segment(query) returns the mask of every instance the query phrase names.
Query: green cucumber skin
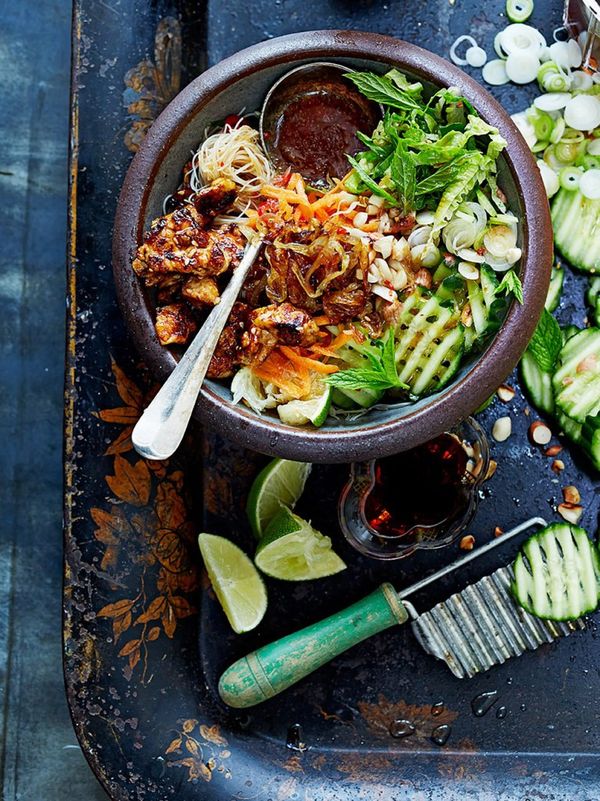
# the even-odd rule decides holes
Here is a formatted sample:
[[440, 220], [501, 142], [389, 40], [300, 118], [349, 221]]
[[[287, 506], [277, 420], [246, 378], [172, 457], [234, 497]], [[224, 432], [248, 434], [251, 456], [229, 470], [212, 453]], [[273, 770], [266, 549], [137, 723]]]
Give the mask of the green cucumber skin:
[[581, 444], [596, 469], [600, 471], [600, 414], [587, 417], [581, 429]]
[[[522, 546], [513, 566], [515, 577], [511, 584], [511, 591], [518, 604], [529, 613], [542, 619], [561, 621], [574, 620], [597, 609], [600, 601], [600, 559], [598, 550], [590, 540], [585, 529], [564, 523], [554, 523], [529, 538]], [[557, 547], [563, 541], [571, 538], [575, 541], [578, 551], [588, 558], [587, 567], [591, 567], [593, 575], [579, 574], [577, 582], [569, 571], [569, 563], [566, 558], [562, 565], [557, 564], [557, 559], [562, 560]], [[559, 598], [552, 596], [557, 590], [550, 564], [562, 575], [564, 585], [574, 582], [579, 584], [581, 594], [579, 606], [564, 614], [559, 614], [555, 608], [562, 603], [567, 604], [566, 590]], [[546, 553], [546, 562], [540, 562], [540, 548]], [[529, 572], [525, 566], [524, 557], [527, 557], [530, 567]], [[588, 582], [584, 588], [586, 578], [594, 582], [593, 586]], [[540, 590], [537, 600], [533, 593]], [[538, 574], [538, 583], [534, 580]]]
[[[558, 366], [553, 377], [553, 388], [556, 406], [568, 416], [582, 424], [587, 416], [597, 414], [600, 410], [600, 328], [586, 328], [567, 340], [558, 356]], [[589, 359], [593, 362], [586, 369], [579, 369], [585, 359]], [[599, 366], [595, 368], [593, 358]]]
[[586, 295], [586, 299], [591, 308], [593, 321], [595, 325], [600, 326], [600, 276], [592, 277]]
[[562, 187], [554, 198], [551, 209], [555, 246], [562, 256], [569, 261], [571, 265], [586, 272], [594, 273], [600, 270], [600, 200], [591, 200], [583, 197], [579, 191], [566, 190]]
[[564, 270], [561, 265], [555, 265], [552, 269], [550, 282], [545, 304], [545, 308], [550, 312], [555, 311], [560, 302], [564, 280]]
[[548, 414], [553, 414], [555, 409], [554, 397], [552, 386], [552, 378], [551, 374], [541, 370], [530, 351], [525, 351], [520, 363], [520, 374], [527, 393], [531, 401], [538, 411]]
[[495, 272], [489, 265], [483, 264], [480, 270], [480, 280], [484, 302], [487, 308], [490, 309], [495, 300], [497, 299], [496, 292], [500, 282]]
[[335, 386], [332, 401], [336, 406], [346, 410], [363, 408], [364, 409], [369, 408], [378, 402], [384, 393], [381, 391], [365, 388], [354, 390]]

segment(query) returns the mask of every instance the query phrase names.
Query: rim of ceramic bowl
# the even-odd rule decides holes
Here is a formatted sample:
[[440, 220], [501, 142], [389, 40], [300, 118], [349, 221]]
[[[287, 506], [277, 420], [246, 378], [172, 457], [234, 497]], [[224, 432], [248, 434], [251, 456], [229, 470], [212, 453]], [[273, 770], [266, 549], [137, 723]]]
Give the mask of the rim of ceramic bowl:
[[379, 34], [337, 30], [298, 33], [275, 38], [240, 51], [207, 70], [185, 87], [162, 112], [144, 139], [128, 170], [118, 202], [113, 241], [113, 266], [118, 300], [130, 335], [141, 357], [159, 379], [164, 380], [177, 363], [171, 352], [159, 344], [154, 328], [153, 316], [144, 291], [130, 264], [143, 235], [145, 211], [153, 182], [164, 159], [188, 121], [202, 106], [236, 81], [262, 69], [308, 59], [360, 58], [397, 66], [437, 86], [454, 86], [475, 106], [484, 120], [500, 128], [507, 142], [505, 159], [525, 211], [522, 222], [523, 252], [520, 272], [525, 300], [523, 305], [513, 302], [497, 335], [467, 373], [422, 407], [389, 421], [375, 422], [366, 417], [361, 427], [326, 429], [292, 428], [269, 416], [260, 416], [243, 406], [227, 402], [207, 385], [203, 387], [193, 415], [208, 427], [255, 451], [304, 461], [347, 462], [385, 456], [419, 445], [467, 417], [495, 391], [516, 365], [528, 343], [544, 305], [552, 261], [552, 231], [547, 198], [540, 175], [528, 147], [506, 111], [482, 86], [444, 59], [413, 44]]

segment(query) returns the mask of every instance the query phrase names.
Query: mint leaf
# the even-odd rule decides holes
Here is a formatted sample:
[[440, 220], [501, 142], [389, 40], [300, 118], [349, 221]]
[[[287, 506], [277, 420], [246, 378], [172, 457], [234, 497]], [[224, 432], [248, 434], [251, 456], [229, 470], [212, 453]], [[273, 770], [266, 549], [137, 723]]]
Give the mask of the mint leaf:
[[351, 156], [347, 155], [347, 159], [358, 175], [362, 182], [372, 193], [384, 198], [389, 203], [392, 205], [397, 205], [397, 200], [374, 180], [359, 163], [356, 159]]
[[397, 193], [401, 201], [404, 212], [411, 211], [414, 207], [414, 201], [416, 182], [416, 168], [413, 159], [401, 142], [399, 141], [393, 156], [391, 163], [390, 172], [393, 183]]
[[328, 384], [332, 386], [349, 389], [363, 389], [384, 390], [394, 388], [409, 389], [408, 385], [399, 380], [395, 358], [395, 341], [393, 331], [389, 330], [382, 339], [377, 340], [371, 345], [360, 349], [362, 353], [366, 358], [365, 367], [352, 368], [332, 374], [325, 379]]
[[406, 111], [414, 111], [423, 114], [425, 109], [422, 104], [415, 100], [413, 96], [406, 91], [404, 91], [393, 81], [389, 77], [369, 72], [352, 72], [345, 74], [345, 77], [352, 81], [363, 95], [372, 101], [394, 108]]
[[551, 313], [544, 309], [542, 315], [529, 344], [528, 349], [533, 356], [540, 369], [546, 372], [552, 372], [555, 366], [563, 344], [562, 334], [558, 323]]
[[517, 273], [511, 269], [505, 273], [503, 278], [499, 285], [496, 289], [494, 294], [498, 295], [502, 294], [507, 295], [512, 294], [520, 304], [523, 304], [523, 290], [521, 281]]

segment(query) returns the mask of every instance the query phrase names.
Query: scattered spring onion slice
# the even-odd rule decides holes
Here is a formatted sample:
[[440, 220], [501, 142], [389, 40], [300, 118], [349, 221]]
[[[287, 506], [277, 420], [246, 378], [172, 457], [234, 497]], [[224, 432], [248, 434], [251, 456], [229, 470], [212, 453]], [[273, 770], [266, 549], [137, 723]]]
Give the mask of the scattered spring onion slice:
[[450, 49], [450, 58], [457, 66], [464, 66], [468, 64], [467, 59], [459, 56], [457, 52], [458, 47], [464, 42], [469, 42], [470, 47], [477, 47], [477, 43], [474, 38], [469, 35], [461, 35], [455, 40]]
[[534, 6], [533, 0], [507, 0], [506, 5], [506, 14], [509, 20], [514, 23], [523, 23], [531, 16]]
[[502, 85], [508, 83], [510, 79], [509, 78], [506, 71], [505, 61], [502, 59], [495, 59], [486, 63], [482, 71], [482, 76], [485, 82], [491, 85]]
[[582, 50], [580, 46], [577, 41], [573, 39], [569, 39], [567, 45], [569, 53], [569, 66], [573, 68], [577, 68], [581, 65], [583, 57]]
[[465, 57], [467, 64], [472, 67], [481, 67], [487, 62], [487, 55], [484, 49], [476, 45], [475, 45], [468, 48], [466, 52]]
[[551, 112], [560, 110], [566, 106], [572, 96], [569, 92], [554, 92], [552, 93], [547, 93], [536, 97], [533, 103], [535, 107], [541, 111], [547, 112]]
[[559, 175], [560, 186], [569, 191], [575, 190], [578, 188], [582, 174], [580, 170], [574, 167], [570, 166], [562, 169]]
[[571, 88], [571, 78], [569, 74], [554, 61], [550, 60], [541, 65], [537, 73], [537, 79], [540, 86], [545, 92], [553, 92], [564, 93]]
[[548, 198], [553, 197], [558, 191], [560, 187], [559, 179], [557, 173], [542, 160], [538, 160], [537, 163]]
[[566, 125], [578, 131], [590, 131], [600, 125], [600, 101], [595, 96], [589, 95], [578, 95], [570, 100], [565, 107], [564, 112], [564, 117]]
[[551, 60], [559, 66], [565, 69], [570, 68], [571, 64], [572, 55], [567, 42], [561, 41], [552, 43], [549, 48]]
[[589, 74], [582, 70], [577, 70], [571, 73], [572, 89], [579, 91], [588, 91], [593, 85], [593, 79]]
[[515, 52], [530, 50], [537, 55], [539, 60], [539, 52], [542, 47], [546, 47], [546, 41], [542, 34], [534, 27], [520, 23], [516, 23], [508, 26], [500, 33], [498, 40], [498, 46], [508, 55]]
[[600, 139], [594, 139], [589, 141], [586, 148], [587, 153], [593, 156], [600, 156]]
[[581, 176], [579, 184], [579, 190], [584, 197], [588, 199], [595, 200], [600, 198], [600, 169], [590, 169], [583, 173]]
[[537, 77], [539, 66], [539, 58], [532, 50], [528, 49], [514, 51], [508, 55], [505, 65], [506, 74], [511, 81], [518, 84], [524, 84], [529, 83]]
[[564, 120], [562, 116], [555, 120], [554, 127], [550, 136], [550, 142], [554, 144], [560, 142], [564, 134], [566, 129], [566, 125]]

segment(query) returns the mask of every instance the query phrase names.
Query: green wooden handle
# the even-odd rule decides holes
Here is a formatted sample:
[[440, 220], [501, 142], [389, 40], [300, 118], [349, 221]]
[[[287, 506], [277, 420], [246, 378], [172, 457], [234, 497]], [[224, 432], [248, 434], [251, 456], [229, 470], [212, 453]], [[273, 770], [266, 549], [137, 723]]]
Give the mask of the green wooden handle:
[[270, 698], [292, 685], [352, 646], [393, 625], [405, 622], [408, 616], [403, 604], [391, 584], [385, 583], [368, 596], [336, 614], [270, 644], [264, 646], [231, 665], [222, 676], [219, 683], [219, 692], [224, 702], [232, 707], [243, 708], [252, 706]]

